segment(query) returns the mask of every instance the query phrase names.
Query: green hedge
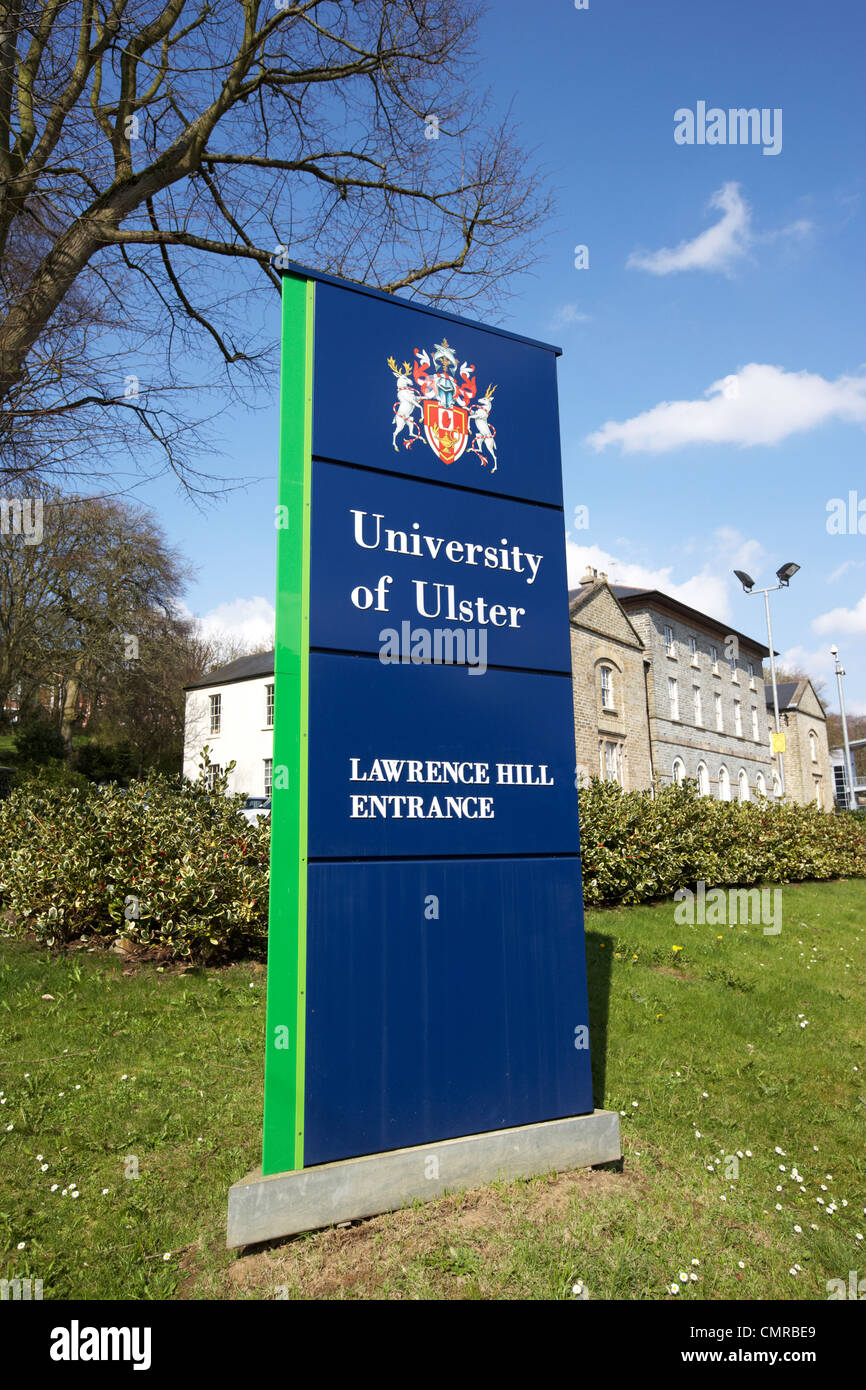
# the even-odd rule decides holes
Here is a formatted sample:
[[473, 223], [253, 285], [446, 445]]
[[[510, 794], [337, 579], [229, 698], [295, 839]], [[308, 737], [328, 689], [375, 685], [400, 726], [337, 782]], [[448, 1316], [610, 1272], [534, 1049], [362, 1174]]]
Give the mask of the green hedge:
[[225, 797], [219, 784], [212, 793], [201, 782], [183, 787], [177, 779], [154, 775], [128, 787], [56, 786], [34, 782], [16, 788], [0, 806], [0, 907], [15, 933], [33, 933], [48, 945], [60, 945], [82, 936], [112, 940], [120, 935], [136, 947], [167, 948], [173, 958], [212, 963], [265, 947], [267, 927], [269, 832], [266, 827], [250, 825], [237, 809], [244, 797]]
[[[243, 798], [225, 796], [225, 777], [209, 792], [202, 778], [194, 787], [156, 774], [125, 789], [113, 786], [101, 791], [91, 784], [54, 785], [45, 777], [20, 785], [0, 807], [0, 905], [10, 929], [57, 947], [82, 936], [109, 941], [120, 935], [141, 948], [165, 948], [172, 958], [213, 963], [266, 947], [269, 826], [250, 826], [237, 809]], [[581, 794], [581, 831], [585, 904], [631, 904], [666, 896], [701, 880], [711, 887], [866, 875], [866, 825], [856, 816], [824, 814], [812, 806], [724, 803], [700, 796], [692, 784], [649, 793], [623, 793], [616, 784], [593, 781]]]
[[666, 897], [680, 887], [703, 881], [709, 886], [744, 886], [760, 882], [778, 883], [866, 875], [866, 828], [856, 817], [823, 813], [815, 805], [773, 804], [766, 800], [744, 803], [718, 801], [699, 794], [694, 783], [662, 788], [654, 797], [648, 792], [623, 792], [617, 784], [594, 779], [580, 794], [581, 844], [585, 903], [589, 906], [619, 903], [630, 904]]

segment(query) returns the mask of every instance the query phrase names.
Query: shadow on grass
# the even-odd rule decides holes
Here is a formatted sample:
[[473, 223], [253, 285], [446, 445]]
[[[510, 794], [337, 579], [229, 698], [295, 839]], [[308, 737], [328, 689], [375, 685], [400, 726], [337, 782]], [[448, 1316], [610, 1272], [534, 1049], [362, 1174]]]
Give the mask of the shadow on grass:
[[589, 1000], [589, 1024], [594, 1106], [603, 1109], [606, 1089], [606, 1065], [607, 1059], [612, 957], [615, 946], [615, 938], [591, 930], [586, 932], [587, 983]]

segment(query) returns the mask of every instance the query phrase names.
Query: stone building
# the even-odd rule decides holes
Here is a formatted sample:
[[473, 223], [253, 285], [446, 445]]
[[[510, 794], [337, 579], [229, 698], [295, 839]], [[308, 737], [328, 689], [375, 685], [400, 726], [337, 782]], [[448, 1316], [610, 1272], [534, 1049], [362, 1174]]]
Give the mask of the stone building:
[[763, 679], [763, 659], [769, 655], [768, 647], [661, 592], [614, 585], [611, 590], [641, 637], [651, 668], [648, 690], [649, 727], [655, 773], [662, 783], [694, 779], [703, 792], [724, 799], [749, 800], [754, 791], [765, 796], [773, 793], [773, 767]]
[[704, 793], [726, 800], [779, 793], [771, 755], [762, 662], [770, 651], [759, 642], [658, 591], [609, 584], [607, 576], [588, 569], [579, 588], [569, 592], [578, 767], [631, 789], [692, 778]]
[[577, 772], [582, 781], [593, 775], [606, 780], [616, 780], [625, 790], [649, 787], [652, 783], [652, 762], [646, 706], [646, 667], [643, 644], [635, 628], [610, 591], [605, 574], [569, 593], [569, 610], [574, 702]]
[[[777, 685], [781, 728], [786, 737], [784, 764], [786, 795], [792, 800], [803, 804], [813, 802], [826, 811], [833, 811], [835, 799], [835, 782], [831, 766], [824, 709], [807, 677], [797, 681], [783, 682]], [[769, 722], [774, 727], [773, 689], [769, 684], [766, 688], [766, 702]]]

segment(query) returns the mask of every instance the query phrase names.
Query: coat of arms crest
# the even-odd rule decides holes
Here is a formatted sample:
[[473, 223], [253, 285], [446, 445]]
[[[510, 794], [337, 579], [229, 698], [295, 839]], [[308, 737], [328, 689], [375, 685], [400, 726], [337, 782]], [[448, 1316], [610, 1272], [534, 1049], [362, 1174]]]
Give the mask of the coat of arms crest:
[[[406, 449], [411, 449], [415, 442], [425, 442], [446, 466], [456, 462], [466, 450], [477, 455], [483, 467], [492, 460], [491, 474], [497, 470], [495, 429], [489, 420], [496, 388], [492, 383], [478, 399], [474, 366], [460, 360], [444, 337], [441, 343], [435, 345], [432, 354], [416, 347], [411, 375], [409, 361], [404, 361], [401, 368], [392, 356], [386, 360], [397, 382], [397, 400], [394, 405], [392, 444], [399, 451], [398, 438], [405, 430], [408, 436], [401, 441]], [[415, 416], [420, 411], [420, 422]]]

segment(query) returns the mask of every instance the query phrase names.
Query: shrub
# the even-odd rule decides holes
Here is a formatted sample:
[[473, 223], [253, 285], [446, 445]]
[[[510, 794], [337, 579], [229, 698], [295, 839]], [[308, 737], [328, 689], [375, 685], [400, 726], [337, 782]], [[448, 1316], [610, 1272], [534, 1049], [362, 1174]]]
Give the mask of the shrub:
[[17, 758], [20, 764], [35, 766], [47, 764], [54, 760], [64, 760], [67, 755], [67, 747], [59, 728], [45, 719], [35, 719], [16, 728], [13, 737]]
[[0, 808], [0, 905], [13, 913], [14, 930], [33, 933], [48, 945], [61, 945], [82, 935], [110, 940], [120, 935], [139, 947], [166, 947], [172, 957], [199, 962], [217, 962], [247, 951], [263, 951], [267, 928], [269, 830], [248, 824], [237, 808], [243, 798], [224, 796], [224, 778], [209, 792], [202, 779], [193, 785], [155, 774], [129, 787], [31, 786], [16, 788]]
[[654, 798], [649, 791], [623, 792], [616, 783], [594, 780], [579, 794], [584, 900], [588, 906], [621, 903], [631, 904], [668, 896], [678, 888], [702, 880], [709, 886], [743, 886], [763, 881], [784, 882], [866, 875], [866, 828], [858, 818], [828, 814], [811, 805], [776, 804], [763, 800], [743, 804], [717, 801], [699, 794], [694, 783], [658, 789]]
[[137, 756], [128, 741], [115, 744], [108, 744], [93, 740], [87, 740], [78, 744], [74, 753], [74, 767], [92, 782], [115, 781], [126, 784], [134, 777], [137, 766]]

